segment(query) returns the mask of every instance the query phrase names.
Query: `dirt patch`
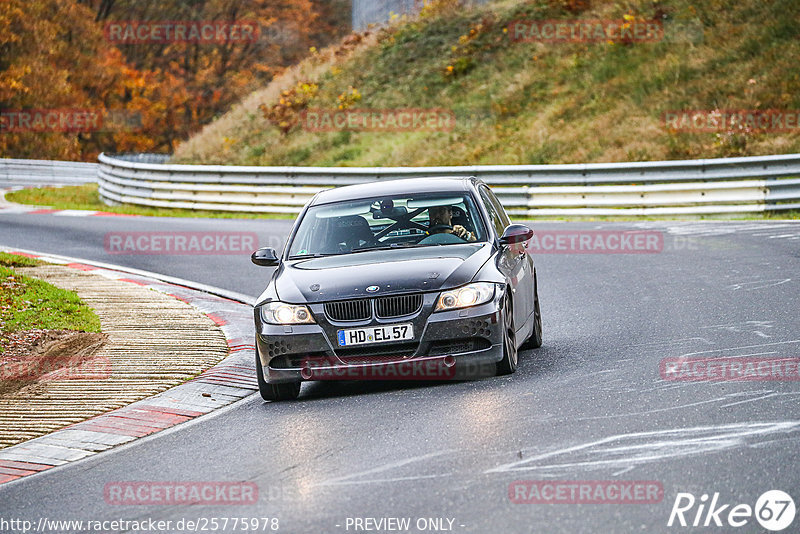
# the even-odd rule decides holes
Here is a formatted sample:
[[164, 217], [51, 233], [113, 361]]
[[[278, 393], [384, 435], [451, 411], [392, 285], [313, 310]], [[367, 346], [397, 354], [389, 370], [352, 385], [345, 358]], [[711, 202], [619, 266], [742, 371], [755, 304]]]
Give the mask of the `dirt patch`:
[[60, 380], [87, 380], [108, 378], [111, 373], [111, 365], [107, 357], [99, 356], [98, 352], [107, 342], [107, 334], [79, 332], [66, 330], [45, 330], [35, 329], [8, 334], [3, 344], [4, 352], [0, 354], [0, 396], [10, 395], [24, 388], [45, 382]]

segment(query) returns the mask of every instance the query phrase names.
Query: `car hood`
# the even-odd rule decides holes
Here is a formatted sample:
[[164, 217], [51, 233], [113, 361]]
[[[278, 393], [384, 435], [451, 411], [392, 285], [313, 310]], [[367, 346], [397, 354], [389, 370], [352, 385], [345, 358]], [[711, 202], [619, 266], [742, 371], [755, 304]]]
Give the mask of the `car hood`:
[[[287, 262], [276, 272], [275, 287], [279, 300], [291, 303], [307, 303], [421, 291], [436, 291], [459, 286], [470, 282], [492, 254], [492, 245], [488, 243], [476, 243], [365, 252]], [[365, 290], [371, 286], [378, 286], [378, 291], [370, 293]]]

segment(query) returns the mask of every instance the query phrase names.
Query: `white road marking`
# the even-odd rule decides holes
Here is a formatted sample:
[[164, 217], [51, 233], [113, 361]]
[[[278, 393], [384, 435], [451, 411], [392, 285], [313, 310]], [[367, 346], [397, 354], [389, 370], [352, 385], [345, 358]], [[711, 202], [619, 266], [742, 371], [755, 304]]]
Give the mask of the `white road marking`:
[[722, 401], [727, 397], [720, 397], [718, 398], [679, 405], [638, 412], [616, 413], [611, 415], [588, 417], [580, 417], [572, 419], [575, 421], [610, 419], [621, 417], [626, 417], [651, 414], [681, 409]]
[[772, 287], [784, 284], [791, 281], [791, 277], [786, 279], [780, 279], [761, 281], [738, 283], [726, 286], [726, 289], [736, 290], [743, 289], [746, 291], [750, 291]]
[[725, 348], [694, 352], [684, 354], [680, 356], [681, 358], [701, 354], [705, 354], [710, 353], [730, 351], [744, 349], [756, 348], [787, 344], [800, 343], [800, 339], [796, 340], [777, 342], [761, 344], [742, 346]]
[[[484, 473], [497, 473], [538, 470], [542, 471], [607, 468], [625, 469], [639, 465], [676, 457], [696, 455], [729, 449], [745, 445], [747, 438], [765, 436], [781, 432], [791, 433], [800, 431], [800, 421], [784, 421], [769, 423], [744, 423], [622, 434], [534, 456], [530, 458], [501, 465], [485, 471]], [[574, 460], [562, 463], [552, 462], [556, 457], [564, 457], [569, 459], [571, 454], [578, 457]], [[609, 446], [616, 443], [622, 444], [617, 446]], [[631, 445], [624, 444], [632, 441]]]
[[777, 396], [780, 394], [773, 392], [766, 395], [736, 402], [727, 404], [721, 406], [721, 408], [726, 408], [747, 403], [754, 402], [758, 401]]
[[[345, 482], [351, 479], [387, 471], [447, 454], [457, 451], [454, 450], [444, 450], [388, 463], [371, 469], [334, 478], [313, 484], [313, 486], [318, 486], [337, 485], [359, 483], [366, 483], [373, 482], [369, 480], [354, 482]], [[428, 476], [429, 475], [423, 475], [419, 477]]]

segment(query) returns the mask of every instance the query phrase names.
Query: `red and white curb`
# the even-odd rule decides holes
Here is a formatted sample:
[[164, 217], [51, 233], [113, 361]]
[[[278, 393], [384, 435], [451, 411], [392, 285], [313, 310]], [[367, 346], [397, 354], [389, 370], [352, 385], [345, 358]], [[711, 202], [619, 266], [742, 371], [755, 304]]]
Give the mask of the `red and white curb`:
[[253, 321], [252, 298], [186, 281], [119, 267], [4, 247], [0, 247], [3, 250], [86, 271], [108, 278], [135, 284], [165, 293], [196, 307], [214, 321], [223, 331], [230, 349], [229, 355], [221, 362], [190, 381], [156, 395], [17, 445], [0, 450], [0, 484], [8, 482], [78, 460], [155, 433], [212, 412], [247, 397], [258, 389], [254, 366]]

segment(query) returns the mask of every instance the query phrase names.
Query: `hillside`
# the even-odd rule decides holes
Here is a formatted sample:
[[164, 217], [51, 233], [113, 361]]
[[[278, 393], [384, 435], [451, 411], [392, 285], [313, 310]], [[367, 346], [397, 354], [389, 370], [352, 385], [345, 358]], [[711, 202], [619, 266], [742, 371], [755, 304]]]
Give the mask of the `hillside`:
[[[800, 73], [795, 62], [800, 55], [800, 5], [794, 0], [623, 1], [577, 0], [500, 1], [480, 8], [458, 8], [456, 0], [437, 0], [413, 20], [396, 20], [390, 28], [374, 32], [360, 43], [361, 36], [351, 37], [344, 54], [331, 50], [319, 52], [237, 106], [177, 148], [176, 162], [264, 165], [389, 166], [636, 161], [800, 152], [800, 129], [795, 118], [800, 105]], [[623, 21], [632, 25], [654, 20], [662, 23], [662, 36], [649, 40], [602, 40], [595, 42], [516, 42], [507, 32], [512, 21], [544, 21], [553, 19]], [[455, 122], [441, 131], [357, 131], [311, 131], [302, 111], [334, 110], [340, 107], [351, 110], [438, 109]], [[739, 124], [706, 132], [669, 128], [664, 115], [670, 110], [776, 110], [789, 116], [780, 131], [764, 131]]]

